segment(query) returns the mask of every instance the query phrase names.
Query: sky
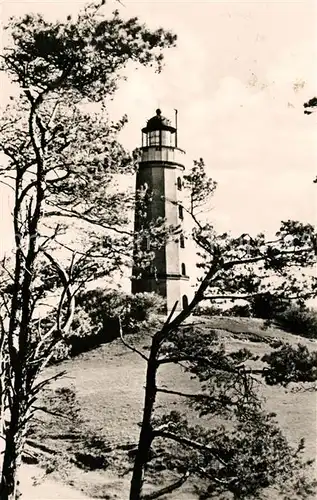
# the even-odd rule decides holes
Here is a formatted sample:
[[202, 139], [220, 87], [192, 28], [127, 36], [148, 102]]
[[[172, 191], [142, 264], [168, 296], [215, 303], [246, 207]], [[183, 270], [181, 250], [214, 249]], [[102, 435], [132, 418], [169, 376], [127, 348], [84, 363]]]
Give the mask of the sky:
[[[317, 52], [317, 3], [309, 0], [287, 1], [184, 1], [122, 0], [122, 4], [109, 0], [106, 9], [118, 8], [123, 17], [137, 16], [152, 28], [162, 27], [173, 30], [178, 36], [177, 47], [165, 51], [165, 67], [160, 75], [149, 69], [127, 70], [127, 81], [122, 83], [113, 101], [109, 102], [109, 113], [115, 120], [126, 113], [129, 121], [121, 135], [122, 144], [131, 149], [140, 146], [140, 130], [159, 106], [165, 116], [173, 119], [174, 109], [178, 109], [179, 146], [187, 151], [186, 166], [190, 167], [194, 159], [203, 158], [209, 175], [219, 183], [210, 216], [217, 230], [255, 233], [265, 231], [270, 234], [278, 229], [280, 220], [295, 219], [316, 223], [316, 185], [312, 182], [317, 172], [316, 115], [303, 115], [303, 103], [317, 94], [316, 56]], [[39, 11], [50, 19], [77, 12], [86, 2], [53, 0], [26, 1], [2, 0], [1, 18], [4, 25], [10, 16]], [[10, 222], [10, 200], [6, 190], [2, 188], [0, 204], [1, 235], [0, 252], [8, 248]], [[2, 91], [9, 92], [8, 87], [2, 83]]]

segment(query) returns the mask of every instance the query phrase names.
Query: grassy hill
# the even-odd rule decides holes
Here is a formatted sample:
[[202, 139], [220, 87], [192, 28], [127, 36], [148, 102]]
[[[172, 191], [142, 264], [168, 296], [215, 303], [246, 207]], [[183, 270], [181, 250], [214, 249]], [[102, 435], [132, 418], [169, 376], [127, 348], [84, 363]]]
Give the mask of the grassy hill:
[[[61, 481], [69, 484], [93, 498], [115, 499], [124, 500], [128, 497], [130, 474], [124, 474], [129, 463], [128, 456], [137, 441], [139, 430], [138, 423], [141, 419], [143, 400], [143, 387], [145, 379], [145, 362], [136, 354], [125, 348], [119, 339], [46, 370], [46, 376], [52, 376], [61, 371], [65, 371], [64, 376], [51, 385], [51, 391], [57, 391], [58, 397], [49, 402], [51, 410], [63, 414], [57, 418], [43, 413], [32, 437], [35, 444], [40, 441], [44, 445], [43, 454], [49, 472]], [[302, 436], [306, 439], [306, 458], [316, 457], [316, 396], [314, 392], [295, 393], [262, 385], [261, 389], [267, 408], [276, 413], [281, 426], [291, 443], [296, 444]], [[304, 343], [311, 349], [317, 349], [317, 344], [271, 327], [264, 330], [262, 321], [254, 319], [216, 317], [211, 319], [198, 317], [190, 320], [204, 329], [216, 329], [227, 350], [245, 347], [261, 355], [270, 349], [265, 339], [279, 338], [292, 343]], [[172, 388], [188, 392], [197, 388], [197, 382], [193, 380], [177, 366], [166, 364], [160, 372], [160, 385], [166, 388]], [[166, 395], [160, 395], [157, 404], [157, 412], [166, 412], [172, 409], [184, 410], [184, 400]], [[147, 350], [151, 342], [150, 333], [133, 338], [139, 349]], [[197, 499], [188, 488], [167, 497], [179, 500]]]

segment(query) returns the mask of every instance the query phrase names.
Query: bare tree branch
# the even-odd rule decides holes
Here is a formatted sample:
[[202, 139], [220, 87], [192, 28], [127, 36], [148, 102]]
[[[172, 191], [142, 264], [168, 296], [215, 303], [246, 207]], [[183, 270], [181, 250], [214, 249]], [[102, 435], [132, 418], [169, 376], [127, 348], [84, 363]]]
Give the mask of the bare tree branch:
[[179, 435], [170, 431], [158, 430], [153, 430], [154, 437], [159, 437], [163, 438], [170, 439], [183, 445], [195, 449], [204, 453], [209, 453], [215, 458], [223, 465], [225, 466], [229, 465], [219, 456], [219, 450], [210, 446]]
[[123, 334], [121, 318], [119, 316], [118, 320], [119, 326], [119, 330], [120, 338], [122, 342], [127, 348], [133, 352], [137, 353], [140, 357], [146, 361], [148, 361], [148, 358], [140, 351], [134, 347], [130, 344], [125, 341]]
[[173, 483], [154, 492], [142, 495], [140, 500], [154, 500], [166, 494], [171, 493], [177, 489], [178, 489], [187, 481], [191, 474], [187, 471], [183, 476]]

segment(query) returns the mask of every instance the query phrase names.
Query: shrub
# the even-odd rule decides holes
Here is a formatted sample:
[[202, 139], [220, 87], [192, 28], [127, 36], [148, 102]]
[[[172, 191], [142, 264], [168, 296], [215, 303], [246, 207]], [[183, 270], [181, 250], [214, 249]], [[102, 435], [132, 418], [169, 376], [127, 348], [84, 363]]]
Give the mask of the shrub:
[[249, 304], [245, 304], [243, 305], [235, 305], [225, 311], [226, 316], [243, 317], [250, 317], [251, 315], [250, 305]]
[[209, 316], [207, 317], [219, 316], [223, 315], [224, 311], [220, 307], [213, 305], [198, 305], [194, 310], [193, 314], [196, 316]]
[[282, 312], [276, 315], [276, 320], [280, 326], [291, 333], [300, 335], [305, 337], [312, 338], [317, 338], [317, 311], [313, 309], [310, 309], [304, 306], [299, 306], [293, 305]]
[[49, 364], [53, 364], [58, 363], [70, 357], [72, 351], [72, 347], [73, 346], [63, 341], [60, 343], [55, 347], [54, 346], [54, 351]]
[[71, 354], [74, 355], [86, 351], [99, 345], [113, 340], [119, 336], [119, 323], [118, 318], [120, 317], [123, 330], [126, 333], [134, 333], [140, 329], [151, 325], [153, 319], [162, 309], [164, 305], [164, 299], [160, 296], [154, 293], [141, 293], [132, 295], [116, 290], [104, 290], [99, 288], [82, 293], [78, 298], [77, 302], [78, 308], [72, 326], [72, 333], [70, 337], [71, 349]]
[[88, 332], [93, 333], [94, 331], [95, 326], [88, 312], [86, 311], [81, 307], [79, 307], [76, 312], [73, 320], [72, 327], [72, 334], [76, 336], [77, 337], [86, 337]]
[[99, 289], [89, 291], [81, 294], [77, 301], [78, 305], [87, 313], [94, 328], [99, 329], [104, 325], [105, 320], [121, 318], [122, 324], [125, 328], [130, 327], [137, 323], [148, 321], [152, 315], [162, 311], [164, 304], [164, 299], [153, 292], [149, 293], [146, 292], [133, 295], [117, 290], [105, 290]]
[[127, 313], [129, 295], [123, 292], [115, 290], [108, 291], [100, 288], [97, 289], [86, 291], [80, 294], [77, 299], [77, 304], [88, 316], [94, 330], [99, 331], [103, 326], [105, 318], [116, 318], [119, 316], [124, 317]]
[[163, 312], [165, 302], [162, 297], [153, 292], [144, 292], [129, 296], [129, 305], [128, 318], [126, 318], [132, 322], [146, 322], [150, 320], [152, 316]]
[[250, 304], [250, 310], [253, 317], [265, 319], [269, 320], [275, 318], [279, 314], [286, 310], [290, 305], [290, 300], [285, 299], [267, 292], [260, 294], [256, 295], [251, 299]]

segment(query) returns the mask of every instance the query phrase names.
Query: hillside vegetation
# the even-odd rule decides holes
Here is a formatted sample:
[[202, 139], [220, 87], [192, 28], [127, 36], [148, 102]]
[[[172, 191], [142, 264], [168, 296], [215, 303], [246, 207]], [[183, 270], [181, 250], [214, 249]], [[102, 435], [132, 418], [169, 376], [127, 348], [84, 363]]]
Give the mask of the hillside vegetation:
[[[128, 496], [131, 461], [138, 436], [143, 402], [143, 388], [145, 377], [145, 363], [138, 355], [130, 351], [118, 339], [48, 369], [45, 376], [53, 376], [62, 371], [66, 372], [61, 379], [52, 383], [43, 403], [49, 410], [62, 416], [55, 416], [39, 412], [41, 420], [35, 423], [30, 439], [29, 451], [34, 452], [39, 442], [42, 446], [37, 456], [41, 456], [41, 464], [51, 476], [71, 485], [93, 498], [125, 500]], [[294, 392], [284, 391], [279, 388], [260, 385], [267, 409], [276, 413], [281, 427], [292, 444], [296, 445], [301, 437], [306, 439], [306, 458], [314, 458], [316, 451], [316, 397], [314, 392], [308, 391]], [[225, 346], [229, 350], [246, 346], [255, 353], [262, 355], [270, 349], [266, 340], [279, 339], [293, 344], [300, 342], [316, 350], [317, 344], [273, 327], [266, 328], [262, 320], [246, 318], [218, 317], [213, 318], [195, 317], [191, 320], [201, 331], [214, 329]], [[197, 389], [197, 382], [193, 380], [179, 366], [167, 365], [160, 371], [160, 386], [188, 391]], [[170, 395], [160, 395], [157, 404], [157, 413], [163, 413], [171, 409], [184, 410], [184, 400]], [[145, 352], [149, 346], [151, 333], [143, 333], [139, 335], [129, 336], [129, 341]], [[167, 498], [182, 500], [197, 499], [189, 485]]]

